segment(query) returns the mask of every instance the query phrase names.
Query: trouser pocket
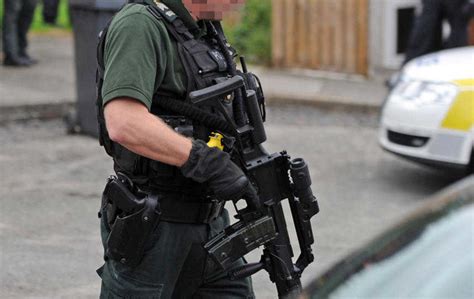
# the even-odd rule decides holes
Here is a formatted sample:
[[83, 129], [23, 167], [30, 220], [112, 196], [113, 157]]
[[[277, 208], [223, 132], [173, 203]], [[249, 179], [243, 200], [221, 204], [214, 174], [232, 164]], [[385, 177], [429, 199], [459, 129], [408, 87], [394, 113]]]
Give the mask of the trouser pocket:
[[161, 298], [163, 288], [162, 284], [147, 283], [115, 273], [115, 275], [110, 275], [109, 271], [105, 269], [106, 265], [97, 270], [97, 272], [102, 280], [100, 299], [116, 299], [120, 298], [135, 299], [157, 299]]

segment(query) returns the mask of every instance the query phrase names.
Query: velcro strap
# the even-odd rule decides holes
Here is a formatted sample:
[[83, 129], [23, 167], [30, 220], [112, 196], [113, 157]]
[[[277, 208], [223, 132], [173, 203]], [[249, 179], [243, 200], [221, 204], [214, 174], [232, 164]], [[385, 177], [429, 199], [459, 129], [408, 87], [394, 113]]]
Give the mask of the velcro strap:
[[156, 8], [162, 16], [170, 22], [172, 22], [178, 18], [178, 16], [163, 3], [156, 1], [155, 2], [156, 6], [152, 6], [155, 7], [157, 7]]

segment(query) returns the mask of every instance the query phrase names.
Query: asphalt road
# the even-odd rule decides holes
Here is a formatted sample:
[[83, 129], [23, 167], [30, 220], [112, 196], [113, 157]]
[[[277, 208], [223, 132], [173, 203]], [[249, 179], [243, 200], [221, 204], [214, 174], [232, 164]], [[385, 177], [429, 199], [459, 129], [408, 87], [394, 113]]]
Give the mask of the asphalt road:
[[[100, 282], [94, 271], [101, 263], [101, 250], [99, 238], [97, 213], [100, 196], [105, 180], [111, 171], [111, 164], [95, 139], [83, 136], [69, 136], [64, 133], [64, 127], [60, 121], [13, 123], [0, 128], [1, 149], [0, 154], [1, 181], [0, 188], [0, 298], [97, 298]], [[303, 278], [304, 284], [323, 272], [335, 262], [376, 235], [427, 200], [428, 196], [457, 180], [458, 177], [424, 168], [399, 159], [382, 151], [377, 144], [377, 116], [339, 111], [332, 112], [316, 110], [306, 107], [288, 107], [280, 106], [269, 109], [269, 120], [267, 125], [268, 141], [265, 147], [270, 151], [286, 150], [294, 157], [304, 157], [310, 166], [313, 179], [313, 190], [319, 200], [321, 212], [312, 220], [316, 242], [314, 246], [316, 260], [306, 271]], [[254, 286], [258, 298], [275, 298], [275, 289], [264, 272], [254, 276]], [[248, 256], [251, 261], [259, 259], [259, 251]]]

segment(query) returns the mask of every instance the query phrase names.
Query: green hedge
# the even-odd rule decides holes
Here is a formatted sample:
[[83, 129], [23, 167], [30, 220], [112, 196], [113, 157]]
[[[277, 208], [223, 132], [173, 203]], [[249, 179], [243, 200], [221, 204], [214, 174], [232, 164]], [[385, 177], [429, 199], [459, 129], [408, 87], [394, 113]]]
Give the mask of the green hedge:
[[0, 28], [2, 28], [3, 24], [3, 18], [4, 14], [3, 11], [4, 1], [2, 0], [0, 2]]
[[[37, 7], [33, 21], [32, 28], [33, 31], [38, 31], [42, 32], [47, 31], [53, 28], [71, 29], [69, 17], [67, 0], [60, 0], [58, 12], [57, 26], [52, 26], [44, 23], [42, 19], [42, 4], [40, 3]], [[4, 16], [3, 9], [4, 1], [0, 0], [0, 28], [3, 23], [3, 14]]]
[[226, 25], [225, 29], [230, 42], [241, 54], [245, 56], [248, 62], [256, 64], [264, 64], [269, 65], [271, 61], [271, 0], [247, 0], [242, 12], [241, 21], [233, 26]]
[[57, 27], [65, 29], [71, 29], [71, 24], [70, 24], [68, 4], [67, 0], [60, 0], [59, 8], [58, 9], [57, 26], [52, 26], [44, 23], [42, 19], [42, 7], [41, 3], [37, 8], [35, 14], [34, 21], [33, 19], [32, 29], [36, 31], [46, 31], [54, 27]]

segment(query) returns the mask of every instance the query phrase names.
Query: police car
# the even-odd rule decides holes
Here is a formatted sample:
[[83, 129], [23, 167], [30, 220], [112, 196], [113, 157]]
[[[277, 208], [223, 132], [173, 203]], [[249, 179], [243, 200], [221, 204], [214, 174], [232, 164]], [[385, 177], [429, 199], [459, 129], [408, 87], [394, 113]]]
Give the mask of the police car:
[[401, 156], [425, 164], [472, 171], [474, 162], [474, 47], [465, 47], [455, 49], [445, 50], [417, 58], [408, 63], [401, 71], [382, 108], [379, 133], [379, 142], [384, 149]]

